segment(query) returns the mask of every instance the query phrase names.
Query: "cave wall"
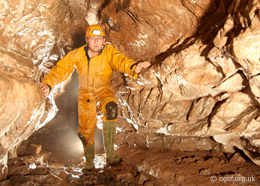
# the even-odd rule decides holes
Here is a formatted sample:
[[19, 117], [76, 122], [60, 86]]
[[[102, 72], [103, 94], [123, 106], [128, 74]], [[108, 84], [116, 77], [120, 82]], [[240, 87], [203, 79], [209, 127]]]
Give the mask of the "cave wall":
[[[143, 72], [137, 81], [132, 81], [126, 77], [127, 87], [123, 83], [117, 85], [118, 93], [118, 99], [121, 104], [120, 127], [118, 141], [121, 145], [124, 138], [127, 145], [164, 150], [176, 150], [179, 146], [187, 150], [221, 150], [225, 152], [232, 152], [235, 147], [240, 149], [258, 165], [259, 143], [259, 72], [259, 51], [260, 47], [259, 36], [259, 1], [177, 1], [169, 3], [156, 3], [152, 1], [121, 1], [106, 7], [103, 11], [104, 18], [110, 30], [110, 35], [115, 42], [125, 43], [120, 45], [122, 50], [137, 59], [144, 60], [150, 59], [152, 66], [148, 71]], [[186, 136], [190, 140], [188, 146], [186, 138], [183, 142], [179, 136]], [[221, 146], [216, 146], [214, 142], [220, 142]], [[108, 12], [114, 12], [107, 19]], [[213, 137], [213, 141], [204, 138]], [[140, 35], [146, 33], [146, 37]], [[128, 39], [123, 38], [129, 35]]]
[[[52, 93], [46, 102], [38, 84], [41, 79], [65, 53], [74, 48], [84, 44], [84, 33], [88, 24], [102, 23], [105, 27], [108, 34], [108, 40], [123, 53], [138, 61], [149, 61], [153, 64], [149, 69], [142, 72], [137, 81], [116, 72], [113, 81], [120, 109], [117, 137], [118, 144], [165, 150], [173, 150], [177, 148], [184, 150], [210, 150], [220, 148], [224, 151], [232, 151], [234, 146], [244, 151], [256, 164], [260, 165], [258, 158], [259, 148], [259, 91], [259, 74], [260, 42], [259, 1], [255, 0], [226, 1], [198, 0], [157, 1], [153, 0], [80, 0], [74, 1], [70, 0], [26, 1], [28, 0], [10, 1], [3, 0], [0, 4], [1, 9], [0, 14], [0, 69], [1, 99], [0, 112], [0, 160], [1, 168], [5, 169], [8, 152], [12, 155], [11, 151], [22, 141], [28, 138], [33, 131], [43, 126], [56, 112]], [[207, 138], [213, 136], [213, 141]]]
[[141, 60], [155, 60], [154, 58], [158, 55], [168, 50], [179, 43], [181, 43], [187, 38], [195, 35], [198, 29], [202, 17], [214, 12], [216, 8], [212, 0], [198, 1], [195, 2], [187, 0], [167, 1], [145, 0], [121, 0], [117, 1], [111, 1], [102, 11], [102, 23], [105, 24], [109, 32], [109, 36], [113, 42], [113, 45], [116, 46], [124, 53], [128, 56], [138, 61]]
[[0, 165], [1, 173], [0, 180], [6, 176], [6, 165], [8, 157], [16, 156], [16, 146], [29, 137], [33, 132], [41, 127], [54, 116], [57, 109], [50, 108], [45, 102], [44, 96], [40, 89], [38, 84], [45, 72], [54, 65], [57, 60], [62, 57], [65, 53], [73, 44], [72, 39], [73, 33], [77, 31], [80, 27], [86, 26], [85, 21], [80, 19], [76, 19], [72, 20], [72, 12], [76, 12], [80, 13], [79, 5], [74, 7], [75, 11], [70, 10], [70, 1], [66, 1], [60, 0], [56, 1], [52, 0], [42, 2], [34, 0], [32, 1], [21, 0], [17, 1], [4, 0], [0, 2], [0, 15], [0, 81], [1, 97], [0, 112]]

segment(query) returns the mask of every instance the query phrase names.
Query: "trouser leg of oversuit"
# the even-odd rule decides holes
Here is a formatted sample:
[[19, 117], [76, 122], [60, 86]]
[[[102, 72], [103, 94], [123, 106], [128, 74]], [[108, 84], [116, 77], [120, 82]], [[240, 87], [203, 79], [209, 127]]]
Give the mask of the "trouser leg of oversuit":
[[98, 97], [101, 104], [101, 111], [103, 114], [103, 135], [104, 143], [106, 154], [106, 160], [108, 164], [110, 164], [114, 165], [119, 163], [123, 160], [120, 157], [115, 155], [114, 152], [114, 138], [115, 128], [117, 120], [117, 116], [118, 108], [116, 102], [116, 100], [114, 99], [112, 91], [108, 90], [105, 90], [100, 93]]
[[86, 158], [86, 163], [84, 169], [83, 167], [83, 171], [86, 170], [86, 171], [90, 170], [95, 167], [94, 166], [94, 159], [95, 155], [94, 148], [94, 133], [96, 125], [97, 120], [96, 115], [96, 103], [95, 99], [89, 100], [90, 99], [84, 100], [78, 100], [78, 106], [79, 126], [78, 133], [83, 145], [84, 151], [84, 155]]

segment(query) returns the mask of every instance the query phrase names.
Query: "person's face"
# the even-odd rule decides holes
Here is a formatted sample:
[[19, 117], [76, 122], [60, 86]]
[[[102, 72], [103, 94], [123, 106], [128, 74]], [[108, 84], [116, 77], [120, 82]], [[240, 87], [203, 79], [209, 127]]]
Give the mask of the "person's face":
[[101, 36], [95, 36], [93, 37], [88, 37], [86, 38], [86, 42], [88, 45], [89, 49], [93, 51], [94, 52], [99, 52], [104, 44], [105, 44], [105, 37]]

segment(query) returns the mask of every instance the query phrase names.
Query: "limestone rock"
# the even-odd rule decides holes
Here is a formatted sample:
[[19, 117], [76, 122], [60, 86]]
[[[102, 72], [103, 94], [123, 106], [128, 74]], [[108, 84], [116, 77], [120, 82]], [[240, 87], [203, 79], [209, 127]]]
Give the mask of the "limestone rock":
[[109, 35], [114, 45], [118, 46], [122, 52], [135, 59], [150, 59], [154, 56], [171, 49], [171, 45], [184, 40], [186, 38], [191, 36], [196, 32], [199, 19], [211, 11], [215, 11], [215, 6], [213, 5], [211, 0], [194, 2], [190, 1], [184, 1], [180, 0], [176, 1], [154, 1], [146, 0], [141, 2], [135, 1], [121, 0], [123, 1], [112, 1], [102, 12], [103, 20], [107, 25], [110, 32]]
[[[8, 153], [15, 157], [16, 146], [31, 135], [35, 129], [42, 127], [49, 118], [55, 115], [56, 108], [53, 99], [54, 95], [50, 96], [46, 102], [38, 84], [47, 71], [70, 50], [85, 44], [84, 37], [86, 25], [96, 23], [103, 23], [107, 32], [107, 40], [123, 53], [137, 61], [149, 60], [153, 65], [140, 73], [139, 78], [135, 80], [118, 73], [114, 77], [113, 82], [119, 106], [119, 113], [118, 140], [120, 145], [127, 145], [155, 149], [164, 151], [171, 150], [179, 146], [180, 150], [215, 150], [219, 148], [216, 142], [220, 143], [231, 151], [233, 147], [239, 148], [256, 164], [260, 165], [258, 158], [260, 145], [259, 140], [259, 72], [260, 44], [259, 30], [260, 26], [259, 15], [260, 4], [258, 0], [246, 1], [219, 1], [207, 0], [203, 1], [185, 0], [169, 1], [162, 0], [156, 1], [152, 0], [134, 1], [124, 0], [98, 1], [70, 0], [26, 1], [2, 0], [0, 4], [0, 34], [1, 38], [0, 49], [0, 88], [1, 92], [0, 119], [0, 167], [6, 167], [7, 161], [4, 161]], [[161, 175], [152, 168], [151, 174], [166, 180], [170, 173], [166, 171], [165, 175]], [[181, 175], [171, 175], [170, 179], [177, 179], [181, 183], [186, 183]], [[143, 169], [150, 169], [144, 161]], [[59, 91], [62, 86], [58, 86], [54, 89]], [[193, 148], [189, 147], [190, 142], [194, 143]], [[209, 140], [212, 135], [215, 142]], [[155, 163], [161, 164], [156, 159]]]
[[29, 152], [30, 150], [31, 154], [39, 154], [40, 153], [42, 149], [42, 145], [32, 144], [29, 146]]
[[[150, 57], [153, 66], [141, 74], [136, 82], [132, 82], [126, 87], [125, 94], [120, 93], [119, 97], [121, 105], [122, 114], [126, 120], [137, 130], [136, 134], [131, 133], [131, 146], [139, 136], [147, 141], [145, 146], [161, 149], [163, 142], [157, 142], [163, 139], [167, 141], [172, 140], [171, 135], [215, 136], [221, 134], [229, 135], [234, 142], [231, 146], [227, 147], [226, 140], [216, 140], [230, 150], [236, 147], [242, 150], [258, 165], [258, 161], [251, 153], [255, 154], [252, 149], [259, 149], [259, 144], [255, 143], [251, 149], [247, 143], [241, 146], [242, 138], [232, 138], [234, 131], [241, 137], [246, 136], [249, 142], [252, 136], [259, 136], [259, 107], [259, 84], [258, 80], [259, 66], [259, 19], [259, 1], [246, 2], [242, 1], [228, 2], [221, 1], [218, 5], [209, 3], [210, 1], [195, 5], [190, 1], [182, 1], [183, 7], [178, 10], [186, 9], [198, 16], [196, 20], [188, 13], [186, 18], [190, 21], [184, 21], [189, 25], [196, 25], [200, 20], [200, 30], [196, 33], [200, 36], [193, 38], [189, 36], [194, 34], [192, 26], [185, 36], [181, 30], [179, 39], [180, 45], [174, 41], [177, 37], [173, 34], [171, 39], [166, 42], [159, 39], [167, 37], [164, 31], [156, 37], [151, 35], [156, 35], [162, 27], [151, 28], [145, 33], [151, 37], [141, 39], [136, 33], [144, 34], [143, 30], [148, 29], [147, 23], [155, 23], [162, 14], [158, 13], [155, 17], [145, 15], [149, 8], [154, 8], [146, 2], [142, 4], [126, 3], [124, 7], [119, 8], [117, 13], [112, 13], [110, 19], [118, 26], [116, 31], [110, 27], [111, 37], [121, 43], [131, 42], [126, 39], [122, 40], [124, 34], [132, 29], [130, 40], [139, 41], [141, 51], [132, 50], [133, 45], [119, 48], [129, 55], [129, 51], [134, 51], [133, 58], [140, 59], [135, 56], [146, 56], [142, 52], [155, 55], [155, 59]], [[166, 52], [162, 52], [161, 42], [166, 46], [170, 43], [174, 43]], [[102, 12], [108, 16], [108, 10], [112, 10], [111, 6], [117, 3], [112, 3]], [[167, 29], [175, 24], [157, 24]], [[156, 52], [152, 52], [153, 48], [147, 49], [146, 45], [156, 46]], [[208, 11], [202, 11], [197, 7], [209, 7]], [[124, 17], [125, 12], [131, 16], [131, 21]], [[159, 137], [150, 133], [160, 133], [164, 137]], [[185, 30], [182, 23], [178, 28]], [[130, 139], [130, 135], [126, 134], [126, 139]], [[178, 7], [178, 0], [174, 6]], [[158, 50], [161, 55], [156, 55]], [[210, 16], [201, 16], [207, 15], [210, 11]], [[124, 24], [128, 23], [128, 29]], [[185, 42], [181, 39], [186, 37]], [[165, 8], [160, 6], [159, 10]], [[204, 149], [200, 145], [198, 148]], [[138, 11], [142, 8], [143, 12]]]
[[[35, 0], [28, 2], [23, 0], [15, 1], [9, 1], [3, 0], [0, 4], [1, 8], [0, 19], [0, 35], [1, 39], [0, 48], [0, 86], [1, 93], [0, 118], [0, 159], [2, 159], [6, 154], [12, 150], [11, 156], [16, 156], [15, 147], [30, 136], [36, 130], [43, 126], [45, 119], [51, 115], [46, 114], [44, 97], [39, 87], [39, 81], [42, 77], [43, 73], [47, 71], [59, 57], [64, 55], [64, 50], [58, 47], [72, 44], [68, 33], [72, 34], [74, 30], [70, 30], [72, 21], [70, 18], [68, 8], [64, 0], [40, 2]], [[66, 36], [68, 40], [63, 40]]]

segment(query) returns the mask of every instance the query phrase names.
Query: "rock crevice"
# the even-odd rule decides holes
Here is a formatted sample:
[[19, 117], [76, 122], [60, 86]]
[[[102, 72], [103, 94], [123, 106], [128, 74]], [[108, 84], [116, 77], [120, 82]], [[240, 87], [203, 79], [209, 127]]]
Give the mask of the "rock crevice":
[[184, 0], [173, 1], [143, 0], [104, 0], [94, 1], [49, 0], [44, 2], [19, 0], [18, 2], [11, 0], [3, 0], [0, 4], [0, 73], [1, 104], [0, 109], [0, 160], [1, 168], [5, 168], [8, 152], [15, 155], [15, 147], [30, 136], [34, 131], [42, 126], [48, 117], [54, 116], [57, 111], [53, 99], [57, 95], [55, 91], [61, 90], [63, 85], [57, 86], [53, 94], [46, 101], [38, 85], [44, 75], [70, 50], [84, 44], [84, 36], [86, 27], [90, 24], [102, 23], [107, 31], [107, 39], [121, 52], [137, 61], [150, 61], [152, 66], [140, 74], [136, 81], [116, 71], [112, 81], [114, 86], [120, 109], [117, 138], [118, 144], [156, 149], [166, 151], [175, 148], [176, 136], [187, 138], [187, 143], [195, 141], [192, 137], [213, 139], [222, 146], [218, 147], [211, 142], [197, 144], [195, 149], [219, 150], [225, 152], [233, 151], [234, 147], [240, 149], [256, 164], [260, 165], [258, 158], [260, 152], [259, 135], [260, 125], [259, 110], [260, 96], [260, 80], [259, 76], [260, 62], [260, 12], [260, 4], [258, 0], [218, 1], [208, 0], [204, 1]]

